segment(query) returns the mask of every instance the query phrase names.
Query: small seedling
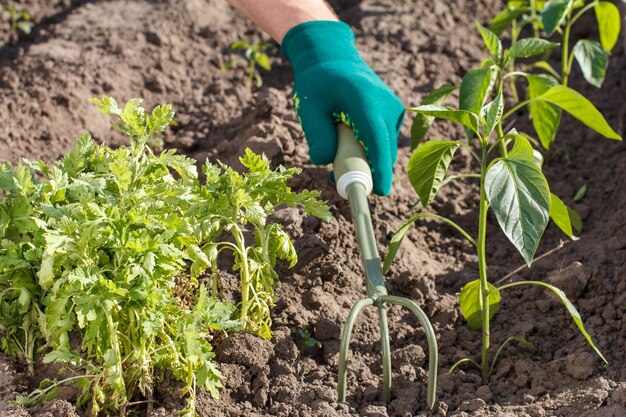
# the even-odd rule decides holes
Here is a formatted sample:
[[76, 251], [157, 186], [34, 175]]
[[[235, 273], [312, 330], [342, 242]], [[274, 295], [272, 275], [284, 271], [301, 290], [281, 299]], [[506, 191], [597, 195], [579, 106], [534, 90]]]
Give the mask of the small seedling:
[[26, 35], [30, 34], [32, 29], [31, 16], [29, 12], [25, 10], [20, 10], [16, 9], [14, 5], [4, 5], [4, 14], [5, 14], [10, 26], [10, 30], [17, 34], [20, 32]]
[[320, 348], [322, 347], [321, 342], [320, 342], [314, 338], [313, 337], [308, 329], [300, 329], [298, 332], [298, 336], [302, 339], [303, 345], [306, 347], [313, 347]]
[[221, 69], [226, 70], [232, 68], [236, 65], [244, 66], [248, 69], [247, 84], [251, 88], [255, 84], [258, 89], [264, 84], [260, 73], [257, 68], [257, 65], [266, 71], [271, 71], [271, 62], [269, 57], [265, 51], [274, 44], [268, 42], [261, 42], [253, 44], [246, 41], [237, 41], [230, 46], [231, 50], [244, 50], [244, 57], [236, 56], [232, 59], [227, 61], [222, 65]]

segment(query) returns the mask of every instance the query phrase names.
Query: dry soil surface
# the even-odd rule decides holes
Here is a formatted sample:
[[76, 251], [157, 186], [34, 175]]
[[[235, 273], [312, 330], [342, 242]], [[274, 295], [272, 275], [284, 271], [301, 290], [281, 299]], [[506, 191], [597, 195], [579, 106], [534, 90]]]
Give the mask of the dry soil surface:
[[[349, 365], [348, 404], [337, 403], [336, 382], [340, 330], [353, 303], [364, 295], [363, 277], [348, 206], [327, 180], [327, 168], [310, 165], [304, 138], [291, 104], [292, 70], [275, 47], [272, 52], [273, 71], [263, 73], [264, 87], [252, 90], [246, 86], [244, 69], [219, 70], [231, 54], [229, 44], [240, 39], [268, 39], [223, 2], [215, 0], [69, 0], [59, 1], [27, 0], [20, 3], [34, 15], [33, 33], [14, 42], [3, 31], [0, 43], [0, 159], [15, 162], [21, 158], [53, 160], [71, 147], [75, 139], [87, 129], [99, 140], [115, 145], [123, 142], [87, 99], [104, 94], [123, 100], [142, 96], [147, 106], [165, 102], [173, 103], [178, 123], [167, 136], [166, 143], [197, 159], [219, 159], [233, 165], [246, 147], [266, 153], [274, 162], [303, 167], [303, 173], [293, 184], [294, 188], [316, 188], [331, 205], [336, 220], [324, 224], [294, 209], [282, 209], [276, 216], [293, 235], [300, 260], [293, 269], [281, 268], [274, 317], [274, 336], [270, 342], [242, 333], [225, 340], [217, 350], [226, 385], [219, 401], [203, 392], [198, 410], [201, 416], [398, 416], [431, 415], [425, 411], [427, 349], [423, 332], [408, 311], [393, 307], [389, 311], [393, 358], [393, 395], [388, 406], [380, 402], [381, 366], [376, 310], [367, 310], [355, 327]], [[559, 285], [577, 305], [589, 332], [611, 365], [603, 367], [558, 301], [541, 289], [523, 288], [507, 291], [491, 327], [494, 347], [510, 336], [523, 336], [537, 345], [534, 351], [513, 345], [505, 349], [488, 385], [471, 368], [448, 374], [449, 367], [463, 356], [478, 357], [481, 334], [470, 330], [460, 317], [457, 295], [464, 283], [477, 278], [477, 264], [471, 247], [452, 230], [434, 221], [421, 222], [410, 231], [387, 278], [390, 293], [414, 299], [424, 308], [435, 326], [440, 346], [438, 401], [433, 416], [626, 416], [626, 235], [626, 148], [622, 143], [606, 140], [565, 116], [554, 153], [545, 168], [552, 190], [581, 213], [586, 225], [582, 237], [509, 278], [545, 280]], [[331, 0], [340, 17], [353, 26], [362, 56], [408, 106], [416, 106], [427, 92], [445, 82], [458, 83], [464, 71], [479, 64], [484, 52], [473, 21], [486, 22], [502, 6], [500, 1]], [[409, 115], [402, 130], [394, 187], [388, 198], [370, 198], [376, 235], [383, 252], [396, 228], [408, 217], [416, 196], [407, 178]], [[585, 92], [620, 134], [624, 135], [626, 80], [625, 43], [623, 37], [611, 58], [608, 78], [601, 90], [586, 86], [577, 71], [571, 83]], [[7, 402], [34, 384], [13, 359], [0, 356], [0, 415], [70, 417], [82, 413], [64, 399], [27, 410]], [[434, 201], [432, 211], [455, 218], [470, 233], [476, 234], [477, 184], [469, 181], [446, 186]], [[524, 262], [490, 217], [489, 272], [495, 282]], [[461, 138], [464, 132], [436, 122], [429, 138]], [[562, 235], [551, 224], [538, 253], [544, 253], [559, 245]], [[163, 394], [157, 416], [174, 415], [175, 398]], [[305, 348], [297, 331], [308, 328], [322, 347]], [[458, 171], [472, 165], [469, 154], [461, 152], [451, 168]], [[590, 189], [581, 203], [573, 203], [572, 196], [583, 183]], [[583, 22], [575, 36], [593, 36], [592, 26]], [[529, 127], [526, 116], [520, 115], [520, 127]]]

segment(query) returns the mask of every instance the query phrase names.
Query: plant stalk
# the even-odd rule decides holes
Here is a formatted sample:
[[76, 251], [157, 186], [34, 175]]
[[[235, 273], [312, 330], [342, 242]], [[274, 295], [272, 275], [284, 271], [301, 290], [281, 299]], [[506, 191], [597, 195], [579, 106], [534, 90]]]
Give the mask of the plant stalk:
[[249, 308], [249, 289], [251, 280], [249, 275], [247, 254], [244, 248], [241, 255], [241, 273], [242, 289], [241, 293], [242, 295], [240, 317], [241, 321], [245, 323], [245, 320], [247, 316], [247, 312]]
[[[505, 139], [499, 142], [499, 146], [502, 157], [507, 157], [508, 153], [507, 148], [507, 140]], [[500, 72], [498, 76], [499, 80], [498, 81], [498, 90], [496, 94], [502, 94], [503, 92], [504, 81], [502, 72]], [[502, 125], [502, 119], [496, 124], [496, 130], [498, 139], [504, 136]], [[488, 155], [484, 154], [482, 160], [484, 161]], [[483, 154], [484, 152], [484, 147], [483, 148]], [[488, 137], [487, 140], [488, 143]], [[482, 183], [481, 186], [482, 189]]]
[[[514, 101], [516, 102], [520, 101], [515, 83], [515, 78], [513, 75], [509, 80], [511, 92], [513, 96]], [[519, 33], [516, 27], [516, 23], [515, 19], [512, 23], [511, 38], [511, 45], [517, 41]], [[515, 68], [515, 60], [511, 57], [509, 64], [509, 68], [510, 72], [514, 72]]]
[[490, 291], [488, 285], [487, 275], [486, 254], [485, 248], [486, 242], [487, 215], [488, 209], [488, 203], [485, 188], [485, 179], [487, 168], [486, 163], [487, 155], [483, 146], [483, 160], [481, 166], [480, 195], [479, 226], [477, 244], [477, 251], [479, 271], [481, 313], [482, 325], [482, 343], [481, 372], [483, 380], [487, 381], [489, 377], [489, 364], [488, 357], [490, 342], [490, 326], [489, 301]]
[[29, 375], [34, 376], [35, 374], [34, 363], [34, 359], [35, 337], [31, 333], [30, 324], [27, 329], [24, 329], [25, 335], [25, 354], [27, 362], [27, 367]]
[[530, 0], [531, 13], [532, 19], [533, 35], [535, 38], [539, 38], [539, 29], [537, 23], [537, 11], [536, 4], [535, 0]]
[[569, 41], [571, 26], [572, 23], [570, 18], [571, 16], [571, 12], [567, 16], [567, 21], [563, 35], [561, 63], [562, 81], [562, 85], [567, 86], [568, 82], [568, 78], [570, 73], [571, 67], [569, 64]]

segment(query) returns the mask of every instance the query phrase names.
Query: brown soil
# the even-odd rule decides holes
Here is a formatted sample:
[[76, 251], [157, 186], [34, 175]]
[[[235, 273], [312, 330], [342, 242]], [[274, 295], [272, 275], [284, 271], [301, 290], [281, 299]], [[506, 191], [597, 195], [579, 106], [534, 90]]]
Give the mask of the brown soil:
[[[302, 133], [290, 103], [291, 69], [274, 49], [272, 72], [262, 74], [266, 85], [251, 93], [242, 70], [220, 71], [220, 66], [229, 56], [229, 43], [241, 39], [266, 39], [247, 21], [219, 0], [107, 1], [101, 0], [23, 1], [36, 22], [31, 36], [0, 46], [0, 159], [15, 162], [20, 158], [53, 160], [71, 147], [75, 138], [88, 129], [99, 139], [115, 145], [122, 142], [86, 99], [107, 93], [121, 100], [143, 96], [147, 106], [170, 101], [177, 112], [177, 123], [165, 142], [198, 159], [218, 159], [233, 164], [246, 146], [266, 153], [273, 161], [305, 169], [293, 187], [319, 189], [332, 206], [335, 220], [325, 224], [287, 208], [276, 215], [293, 235], [301, 261], [291, 270], [282, 268], [274, 316], [274, 338], [269, 342], [247, 335], [234, 335], [217, 349], [226, 384], [220, 401], [202, 393], [199, 411], [202, 416], [425, 416], [426, 343], [417, 321], [406, 311], [391, 307], [390, 318], [394, 364], [393, 400], [386, 406], [379, 401], [381, 364], [376, 312], [369, 309], [356, 324], [349, 366], [348, 405], [336, 402], [336, 378], [340, 329], [352, 304], [364, 295], [363, 278], [348, 207], [327, 180], [327, 168], [310, 165]], [[473, 369], [447, 374], [449, 367], [463, 356], [478, 356], [481, 334], [469, 330], [460, 317], [456, 295], [464, 283], [478, 276], [472, 249], [450, 229], [432, 221], [422, 222], [410, 231], [387, 280], [390, 293], [415, 299], [432, 319], [440, 344], [439, 402], [433, 415], [466, 416], [626, 416], [626, 238], [623, 233], [626, 220], [626, 150], [624, 144], [605, 140], [571, 119], [565, 117], [554, 156], [545, 169], [553, 190], [579, 211], [586, 222], [581, 241], [570, 243], [512, 278], [546, 279], [560, 285], [578, 306], [588, 330], [611, 364], [604, 370], [560, 304], [540, 289], [519, 289], [504, 293], [501, 309], [492, 322], [493, 346], [512, 335], [525, 337], [538, 345], [534, 351], [515, 346], [508, 347], [487, 386]], [[363, 56], [407, 105], [417, 105], [422, 95], [444, 82], [454, 82], [483, 55], [473, 20], [487, 20], [501, 6], [498, 0], [455, 1], [336, 0], [331, 2], [342, 18], [354, 27]], [[384, 249], [416, 199], [404, 170], [408, 157], [409, 116], [401, 138], [395, 185], [389, 198], [370, 198], [379, 247]], [[571, 82], [586, 93], [619, 132], [625, 134], [626, 59], [623, 39], [611, 58], [609, 77], [601, 91], [585, 85], [577, 74]], [[63, 400], [29, 410], [7, 403], [32, 383], [13, 360], [0, 355], [0, 415], [74, 417], [76, 410]], [[434, 201], [433, 211], [453, 217], [473, 234], [477, 210], [476, 185], [470, 182], [447, 186]], [[493, 238], [488, 247], [491, 280], [498, 280], [524, 261], [498, 231], [494, 219], [490, 219]], [[310, 329], [323, 347], [304, 349], [298, 330]], [[557, 246], [562, 235], [550, 226], [539, 254]], [[457, 137], [462, 133], [444, 124], [435, 124], [431, 137]], [[175, 415], [169, 408], [177, 399], [164, 397], [155, 416]], [[574, 205], [571, 197], [583, 183], [590, 188], [583, 202]], [[470, 156], [461, 154], [453, 168], [458, 170], [470, 164]], [[0, 42], [7, 42], [9, 34], [2, 32]]]

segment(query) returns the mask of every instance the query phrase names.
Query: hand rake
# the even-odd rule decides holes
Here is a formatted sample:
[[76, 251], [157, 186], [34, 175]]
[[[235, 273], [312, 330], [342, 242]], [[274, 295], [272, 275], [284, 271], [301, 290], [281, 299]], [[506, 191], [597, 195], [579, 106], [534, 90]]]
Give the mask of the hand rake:
[[382, 385], [382, 400], [389, 403], [391, 396], [391, 364], [390, 345], [387, 315], [387, 304], [396, 304], [406, 307], [415, 315], [425, 331], [428, 343], [429, 363], [427, 401], [428, 407], [432, 409], [435, 402], [438, 359], [438, 351], [436, 337], [432, 326], [423, 310], [413, 301], [407, 298], [389, 295], [385, 287], [381, 264], [377, 249], [367, 197], [372, 189], [372, 180], [371, 171], [362, 147], [356, 140], [351, 129], [343, 125], [337, 125], [338, 147], [333, 166], [339, 194], [349, 201], [356, 230], [356, 237], [361, 255], [367, 289], [367, 297], [355, 303], [349, 313], [341, 338], [338, 375], [338, 400], [344, 403], [346, 396], [346, 376], [350, 337], [357, 316], [366, 306], [374, 306], [378, 309], [382, 351], [383, 380]]

